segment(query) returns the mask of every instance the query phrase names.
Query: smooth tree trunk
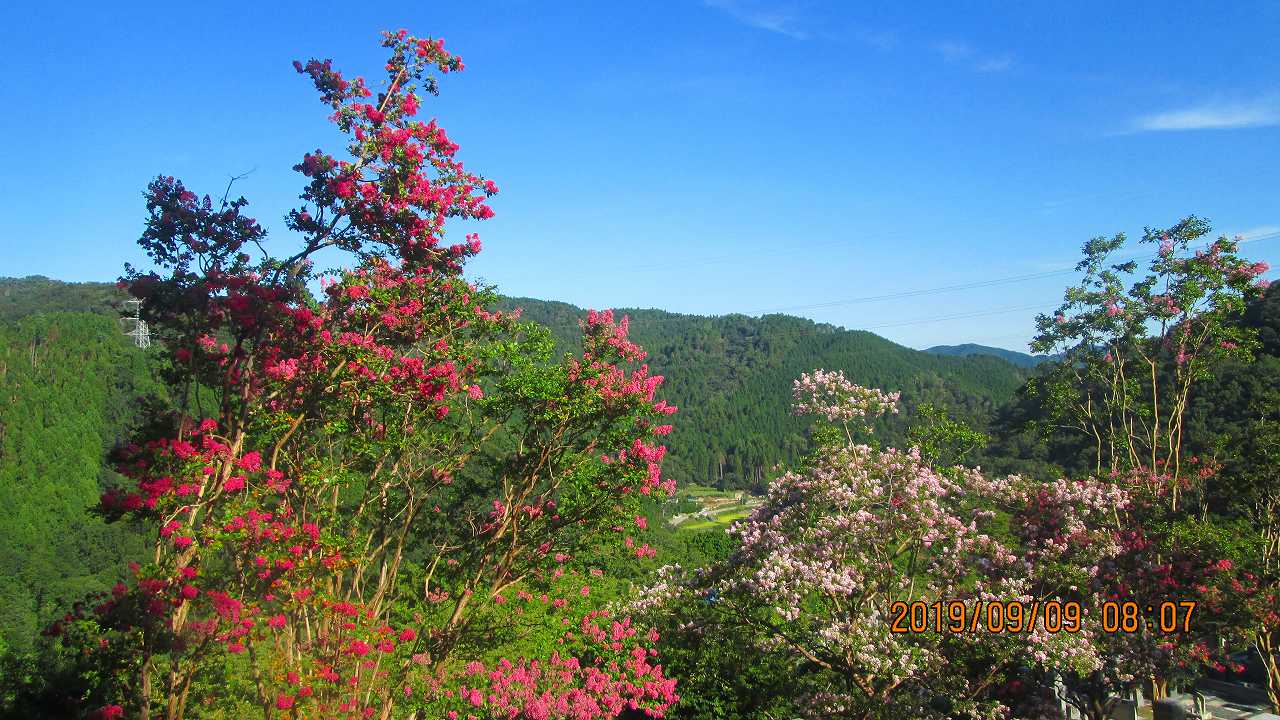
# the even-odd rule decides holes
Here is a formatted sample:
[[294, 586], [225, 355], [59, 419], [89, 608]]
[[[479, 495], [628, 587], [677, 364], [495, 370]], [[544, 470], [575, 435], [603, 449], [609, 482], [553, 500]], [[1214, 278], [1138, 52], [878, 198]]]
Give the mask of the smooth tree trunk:
[[1270, 631], [1260, 631], [1255, 634], [1255, 648], [1263, 664], [1267, 679], [1267, 691], [1272, 713], [1280, 714], [1280, 660], [1276, 640], [1275, 633]]

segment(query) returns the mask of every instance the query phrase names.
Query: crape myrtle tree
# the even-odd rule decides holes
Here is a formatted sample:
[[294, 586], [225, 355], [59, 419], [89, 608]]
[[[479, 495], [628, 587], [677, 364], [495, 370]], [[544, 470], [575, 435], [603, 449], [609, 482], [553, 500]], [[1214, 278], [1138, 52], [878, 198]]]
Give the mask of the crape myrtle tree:
[[[754, 708], [754, 716], [830, 718], [969, 717], [1054, 717], [1052, 697], [1044, 680], [1053, 669], [1086, 675], [1099, 667], [1087, 634], [1046, 632], [1044, 622], [1013, 610], [1005, 622], [1022, 625], [1021, 632], [988, 632], [985, 618], [974, 630], [967, 619], [982, 601], [1037, 601], [1036, 576], [1013, 546], [997, 538], [1008, 522], [989, 508], [1008, 500], [1012, 488], [1031, 493], [1031, 483], [1015, 478], [996, 483], [975, 470], [957, 467], [939, 473], [915, 450], [876, 449], [855, 440], [855, 432], [886, 412], [896, 412], [897, 396], [853, 384], [840, 372], [814, 371], [795, 382], [795, 412], [819, 417], [819, 448], [802, 465], [771, 482], [766, 500], [752, 515], [729, 529], [738, 545], [726, 560], [691, 570], [669, 565], [627, 610], [666, 618], [663, 643], [714, 649], [723, 637], [742, 643], [725, 665], [750, 661], [751, 668], [767, 668], [785, 678], [753, 678], [758, 687], [782, 695]], [[699, 686], [690, 692], [703, 706], [712, 704], [698, 692], [721, 693], [732, 713], [721, 710], [721, 716], [748, 716], [740, 687], [724, 687], [695, 663]], [[926, 627], [904, 633], [893, 603], [923, 603]], [[954, 631], [953, 607], [959, 610], [960, 631]]]
[[1216, 473], [1211, 464], [1185, 454], [1187, 412], [1193, 391], [1227, 362], [1247, 362], [1256, 348], [1256, 332], [1235, 321], [1265, 284], [1257, 278], [1268, 269], [1265, 263], [1250, 263], [1238, 254], [1238, 241], [1223, 237], [1194, 249], [1211, 230], [1207, 222], [1192, 215], [1166, 230], [1147, 229], [1141, 243], [1156, 247], [1145, 274], [1137, 276], [1138, 262], [1112, 259], [1126, 244], [1125, 235], [1095, 238], [1084, 244], [1080, 284], [1069, 288], [1057, 313], [1037, 317], [1038, 334], [1031, 347], [1038, 353], [1061, 353], [1061, 360], [1028, 386], [1045, 413], [1036, 421], [1042, 431], [1073, 433], [1087, 441], [1093, 473], [1125, 490], [1131, 499], [1116, 517], [1124, 546], [1113, 564], [1114, 578], [1100, 578], [1113, 598], [1157, 607], [1169, 599], [1201, 601], [1195, 632], [1123, 644], [1106, 664], [1148, 677], [1153, 697], [1163, 696], [1169, 679], [1211, 659], [1209, 651], [1233, 637], [1239, 615], [1229, 611], [1222, 589], [1233, 584], [1226, 576], [1229, 535], [1216, 525], [1208, 503]]
[[[659, 475], [667, 417], [676, 409], [654, 399], [662, 377], [649, 375], [642, 350], [627, 339], [627, 319], [593, 311], [583, 323], [583, 352], [555, 363], [548, 335], [488, 307], [496, 295], [463, 279], [463, 263], [481, 249], [477, 236], [446, 245], [445, 222], [490, 217], [495, 184], [464, 168], [455, 145], [436, 122], [415, 120], [424, 95], [438, 91], [432, 74], [462, 70], [443, 42], [399, 33], [384, 35], [386, 86], [376, 93], [363, 78], [345, 79], [328, 60], [299, 63], [349, 142], [345, 158], [314, 150], [296, 166], [307, 182], [286, 224], [301, 240], [286, 258], [267, 252], [264, 229], [244, 213], [246, 200], [200, 198], [174, 178], [160, 177], [147, 188], [148, 223], [140, 241], [155, 267], [128, 270], [122, 282], [139, 299], [170, 360], [169, 374], [191, 401], [183, 413], [157, 418], [116, 457], [116, 468], [131, 481], [102, 497], [102, 512], [153, 529], [154, 551], [111, 593], [72, 612], [51, 632], [99, 670], [81, 705], [101, 717], [214, 717], [601, 718], [628, 711], [659, 716], [677, 698], [654, 655], [655, 633], [592, 607], [591, 577], [570, 564], [580, 547], [603, 542], [635, 556], [621, 541], [641, 497], [675, 489]], [[344, 252], [351, 269], [321, 274], [311, 259], [323, 250]]]
[[1157, 247], [1146, 273], [1125, 287], [1126, 279], [1139, 269], [1136, 260], [1116, 262], [1113, 257], [1127, 242], [1124, 234], [1088, 240], [1077, 268], [1084, 275], [1079, 285], [1067, 289], [1064, 301], [1054, 315], [1038, 315], [1034, 352], [1063, 354], [1053, 371], [1035, 384], [1047, 410], [1044, 424], [1052, 429], [1074, 431], [1089, 437], [1095, 474], [1102, 475], [1141, 470], [1146, 492], [1162, 496], [1172, 511], [1198, 502], [1204, 489], [1183, 458], [1185, 417], [1193, 385], [1208, 378], [1227, 360], [1248, 360], [1256, 348], [1256, 332], [1233, 320], [1244, 312], [1247, 302], [1261, 293], [1266, 263], [1250, 263], [1238, 254], [1238, 241], [1222, 237], [1193, 252], [1192, 245], [1211, 232], [1207, 222], [1192, 215], [1167, 230], [1147, 229], [1140, 243]]

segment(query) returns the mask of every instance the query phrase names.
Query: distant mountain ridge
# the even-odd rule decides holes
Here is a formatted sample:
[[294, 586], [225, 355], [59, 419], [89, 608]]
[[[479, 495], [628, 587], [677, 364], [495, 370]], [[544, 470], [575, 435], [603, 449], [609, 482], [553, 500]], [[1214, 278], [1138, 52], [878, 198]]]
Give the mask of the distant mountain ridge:
[[1019, 367], [1029, 369], [1054, 358], [1049, 356], [1039, 355], [1033, 355], [1007, 349], [970, 343], [955, 345], [939, 345], [927, 348], [923, 352], [944, 356], [962, 357], [983, 356], [994, 356], [1005, 360]]

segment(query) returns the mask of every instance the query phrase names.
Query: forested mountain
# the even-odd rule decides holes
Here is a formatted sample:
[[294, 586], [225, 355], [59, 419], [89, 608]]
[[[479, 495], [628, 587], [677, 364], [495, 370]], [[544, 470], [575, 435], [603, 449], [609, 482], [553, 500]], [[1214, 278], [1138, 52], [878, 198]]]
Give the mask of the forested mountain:
[[128, 297], [125, 292], [108, 283], [68, 283], [41, 276], [31, 276], [23, 278], [10, 278], [0, 277], [0, 321], [9, 321], [32, 315], [59, 312], [90, 313], [115, 318], [120, 316], [121, 303]]
[[962, 357], [979, 356], [994, 356], [1005, 360], [1019, 367], [1026, 368], [1032, 368], [1051, 358], [1039, 356], [1006, 349], [970, 343], [956, 345], [940, 345], [927, 348], [924, 352], [938, 355]]
[[[112, 287], [53, 284], [41, 281], [3, 281], [0, 285], [0, 460], [0, 611], [3, 640], [20, 647], [36, 636], [37, 623], [89, 592], [109, 586], [121, 571], [121, 557], [137, 555], [142, 545], [127, 525], [108, 525], [87, 512], [97, 503], [107, 471], [104, 455], [124, 437], [138, 410], [137, 398], [161, 392], [147, 356], [123, 337], [116, 320], [104, 314]], [[90, 302], [78, 312], [62, 311], [82, 301]], [[55, 308], [54, 312], [36, 312], [41, 306]]]
[[[617, 309], [631, 318], [631, 336], [649, 352], [652, 369], [667, 378], [661, 394], [680, 408], [665, 469], [673, 478], [727, 488], [762, 488], [776, 463], [795, 459], [807, 448], [803, 421], [788, 416], [792, 383], [801, 373], [815, 368], [840, 369], [858, 384], [902, 392], [905, 417], [922, 402], [944, 407], [954, 416], [980, 428], [987, 427], [996, 408], [1008, 401], [1027, 378], [1026, 371], [991, 356], [949, 357], [912, 350], [865, 331], [850, 331], [787, 315], [705, 317], [642, 309]], [[566, 350], [577, 333], [577, 321], [586, 311], [568, 304], [525, 298], [508, 298], [507, 306], [524, 308], [525, 317], [550, 327]], [[903, 438], [906, 422], [890, 420], [879, 427], [881, 439], [891, 444]]]

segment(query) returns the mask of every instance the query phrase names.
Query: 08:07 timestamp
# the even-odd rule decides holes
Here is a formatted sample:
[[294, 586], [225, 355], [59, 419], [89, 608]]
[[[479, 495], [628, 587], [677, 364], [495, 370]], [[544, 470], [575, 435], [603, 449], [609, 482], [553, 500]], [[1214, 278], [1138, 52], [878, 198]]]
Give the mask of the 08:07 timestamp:
[[[954, 634], [983, 632], [998, 633], [1034, 632], [1038, 627], [1049, 633], [1078, 632], [1082, 629], [1084, 616], [1081, 605], [1074, 601], [940, 601], [915, 601], [910, 603], [899, 601], [890, 604], [891, 631], [897, 633], [949, 632]], [[1106, 601], [1101, 604], [1098, 629], [1105, 633], [1136, 633], [1144, 630], [1165, 633], [1189, 632], [1196, 605], [1195, 601], [1166, 601], [1156, 605], [1140, 605], [1134, 601]]]

